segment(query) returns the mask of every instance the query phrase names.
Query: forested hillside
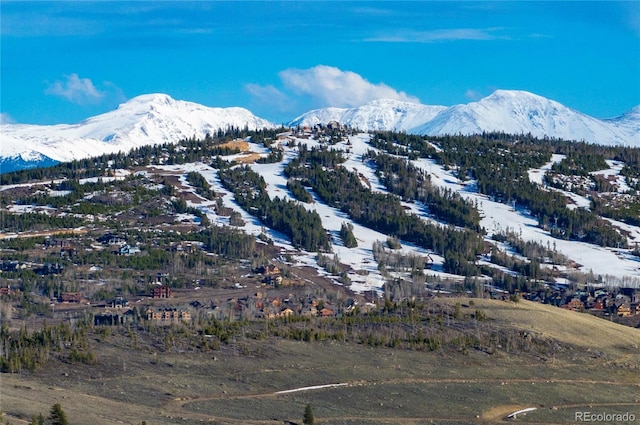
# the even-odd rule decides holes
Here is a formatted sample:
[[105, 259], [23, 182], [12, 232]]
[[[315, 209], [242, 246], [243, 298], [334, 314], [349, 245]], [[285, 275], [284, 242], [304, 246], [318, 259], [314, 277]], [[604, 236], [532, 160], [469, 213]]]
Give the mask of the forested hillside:
[[[97, 266], [114, 281], [113, 291], [99, 295], [105, 299], [127, 286], [131, 294], [153, 281], [156, 274], [171, 274], [169, 284], [181, 287], [195, 281], [212, 285], [220, 282], [221, 264], [241, 260], [264, 264], [265, 246], [284, 252], [292, 269], [305, 265], [356, 292], [372, 290], [384, 293], [385, 284], [405, 281], [417, 288], [453, 287], [482, 293], [484, 285], [509, 291], [539, 292], [560, 282], [599, 284], [607, 286], [638, 285], [640, 186], [640, 150], [496, 133], [467, 136], [428, 137], [389, 132], [359, 133], [347, 128], [316, 127], [312, 129], [243, 130], [235, 128], [170, 144], [142, 147], [127, 153], [111, 154], [50, 167], [3, 174], [0, 195], [4, 282], [22, 288], [24, 306], [37, 304], [38, 297], [60, 293], [59, 275], [73, 291], [85, 286], [77, 277], [94, 275], [87, 269]], [[119, 253], [95, 242], [106, 233], [134, 248]], [[62, 252], [33, 251], [41, 244], [50, 244], [50, 238], [61, 239]], [[186, 258], [177, 255], [174, 247], [186, 242], [199, 244]], [[175, 272], [186, 264], [199, 266], [184, 275]], [[118, 269], [132, 270], [115, 279]]]

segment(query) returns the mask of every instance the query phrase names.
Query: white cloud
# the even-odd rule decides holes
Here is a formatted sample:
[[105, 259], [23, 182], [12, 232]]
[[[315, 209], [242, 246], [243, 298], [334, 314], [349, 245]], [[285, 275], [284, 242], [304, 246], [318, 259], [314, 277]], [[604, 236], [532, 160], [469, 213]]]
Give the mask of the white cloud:
[[90, 79], [86, 78], [81, 78], [76, 74], [74, 73], [67, 76], [65, 81], [56, 81], [50, 84], [45, 91], [46, 94], [62, 97], [73, 103], [82, 105], [96, 103], [102, 99], [105, 93], [98, 90]]
[[0, 124], [13, 124], [16, 122], [9, 114], [5, 113], [0, 113]]
[[368, 81], [358, 74], [350, 71], [343, 71], [337, 68], [324, 65], [319, 65], [308, 69], [288, 69], [280, 72], [279, 75], [284, 85], [295, 93], [309, 96], [324, 106], [347, 107], [361, 106], [369, 101], [382, 98], [386, 98], [418, 103], [419, 99], [404, 92], [395, 90], [383, 83], [373, 84]]
[[509, 38], [499, 34], [502, 28], [486, 28], [482, 29], [466, 28], [455, 28], [453, 29], [446, 29], [423, 31], [400, 30], [390, 34], [386, 34], [366, 39], [365, 41], [374, 42], [416, 43], [430, 43], [451, 41], [466, 40], [484, 41], [493, 40], [504, 40]]

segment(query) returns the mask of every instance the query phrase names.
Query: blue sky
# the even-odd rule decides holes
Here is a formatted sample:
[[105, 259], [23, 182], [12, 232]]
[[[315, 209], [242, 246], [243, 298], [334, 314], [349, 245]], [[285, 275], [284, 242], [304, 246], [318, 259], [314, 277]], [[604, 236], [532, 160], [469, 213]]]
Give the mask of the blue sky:
[[374, 98], [388, 97], [446, 106], [478, 100], [498, 88], [526, 90], [558, 101], [572, 108], [602, 119], [617, 116], [640, 104], [640, 2], [452, 2], [206, 2], [15, 2], [3, 0], [0, 4], [1, 55], [0, 108], [3, 122], [42, 124], [71, 123], [110, 110], [130, 98], [147, 93], [166, 93], [177, 99], [197, 102], [209, 106], [241, 106], [275, 122], [285, 122], [312, 108], [328, 106], [356, 106]]

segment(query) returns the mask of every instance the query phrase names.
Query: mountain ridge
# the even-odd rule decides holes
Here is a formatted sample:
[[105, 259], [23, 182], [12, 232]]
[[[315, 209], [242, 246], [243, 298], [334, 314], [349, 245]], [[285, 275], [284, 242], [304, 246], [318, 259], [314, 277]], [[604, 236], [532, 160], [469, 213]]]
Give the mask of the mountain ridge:
[[[301, 115], [287, 124], [291, 126], [313, 125], [335, 121], [366, 131], [402, 131], [418, 135], [472, 134], [486, 132], [500, 132], [567, 139], [607, 145], [640, 146], [640, 105], [623, 115], [604, 120], [594, 118], [549, 99], [525, 91], [499, 90], [476, 102], [451, 106], [427, 105], [389, 99], [376, 99], [356, 108], [341, 108], [331, 107], [313, 110]], [[78, 123], [53, 125], [1, 124], [2, 142], [0, 146], [0, 173], [53, 164], [107, 153], [124, 152], [145, 145], [176, 142], [183, 138], [198, 137], [231, 127], [274, 128], [278, 125], [254, 115], [251, 111], [241, 107], [216, 108], [174, 99], [165, 94], [157, 93], [137, 96], [120, 105], [115, 110], [88, 118]]]
[[[435, 106], [425, 109], [426, 113], [421, 112], [417, 106], [409, 106], [408, 102], [389, 100], [387, 109], [392, 107], [414, 112], [418, 111], [417, 115], [403, 121], [388, 120], [384, 129], [402, 131], [413, 134], [428, 135], [462, 134], [466, 135], [485, 132], [502, 132], [514, 134], [531, 134], [537, 137], [551, 137], [609, 145], [640, 146], [640, 105], [623, 115], [605, 120], [594, 118], [565, 106], [560, 103], [526, 91], [510, 90], [498, 90], [479, 101], [447, 107]], [[320, 117], [331, 116], [332, 120], [364, 130], [382, 130], [376, 116], [369, 113], [374, 100], [360, 107], [352, 108], [329, 108], [310, 111], [291, 121], [291, 125], [312, 125], [317, 123]]]

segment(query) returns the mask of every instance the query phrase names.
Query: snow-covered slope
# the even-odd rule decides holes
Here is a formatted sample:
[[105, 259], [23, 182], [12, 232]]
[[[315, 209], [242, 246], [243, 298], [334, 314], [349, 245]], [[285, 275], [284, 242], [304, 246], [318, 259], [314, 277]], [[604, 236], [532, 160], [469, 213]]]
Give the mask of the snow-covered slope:
[[0, 147], [1, 172], [38, 165], [66, 161], [120, 151], [124, 152], [140, 146], [174, 142], [194, 136], [203, 137], [208, 132], [210, 133], [233, 126], [242, 128], [247, 126], [251, 129], [270, 127], [275, 125], [255, 116], [248, 110], [241, 108], [210, 108], [194, 103], [175, 100], [164, 94], [151, 94], [136, 97], [121, 105], [115, 110], [86, 120], [77, 124], [47, 126], [8, 124], [1, 126], [2, 140]]
[[366, 131], [381, 130], [408, 131], [434, 118], [441, 112], [448, 109], [444, 106], [432, 106], [389, 99], [378, 99], [356, 108], [328, 108], [313, 110], [302, 115], [290, 122], [290, 126], [325, 124], [331, 121], [335, 121]]
[[375, 101], [358, 108], [346, 109], [329, 108], [311, 111], [295, 119], [291, 124], [296, 125], [310, 125], [333, 120], [365, 130], [400, 130], [415, 134], [441, 135], [446, 134], [470, 134], [495, 131], [516, 134], [531, 134], [537, 137], [552, 137], [570, 140], [582, 140], [592, 143], [615, 145], [640, 146], [640, 106], [617, 118], [606, 120], [597, 119], [571, 109], [559, 103], [525, 91], [498, 90], [489, 96], [477, 102], [449, 107], [423, 105], [387, 100]]
[[618, 127], [625, 128], [635, 132], [636, 135], [640, 134], [640, 104], [625, 114], [621, 116], [607, 121]]
[[421, 134], [454, 134], [458, 132], [465, 134], [478, 133], [484, 131], [501, 131], [514, 134], [531, 134], [537, 137], [547, 136], [571, 140], [583, 140], [591, 143], [629, 145], [638, 145], [640, 133], [632, 131], [632, 127], [627, 125], [626, 120], [599, 120], [571, 109], [557, 102], [527, 92], [499, 90], [482, 100], [465, 105], [457, 105], [447, 109], [432, 120], [413, 130]]

